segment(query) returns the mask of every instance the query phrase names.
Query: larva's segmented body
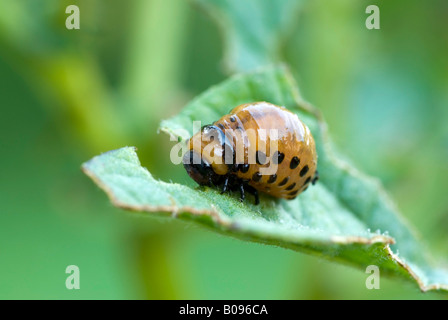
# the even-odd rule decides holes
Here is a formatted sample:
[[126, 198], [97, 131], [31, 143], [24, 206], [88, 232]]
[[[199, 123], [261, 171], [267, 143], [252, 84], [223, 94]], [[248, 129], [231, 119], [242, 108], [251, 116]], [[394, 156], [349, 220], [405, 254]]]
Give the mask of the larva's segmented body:
[[280, 198], [292, 199], [308, 188], [309, 184], [317, 181], [317, 157], [314, 140], [309, 129], [295, 114], [284, 108], [265, 102], [257, 102], [240, 105], [211, 125], [205, 126], [189, 140], [189, 151], [184, 156], [183, 162], [188, 174], [197, 182], [202, 185], [211, 185], [222, 186], [223, 191], [230, 190], [239, 190], [243, 200], [245, 190], [255, 194], [258, 204], [258, 191]]

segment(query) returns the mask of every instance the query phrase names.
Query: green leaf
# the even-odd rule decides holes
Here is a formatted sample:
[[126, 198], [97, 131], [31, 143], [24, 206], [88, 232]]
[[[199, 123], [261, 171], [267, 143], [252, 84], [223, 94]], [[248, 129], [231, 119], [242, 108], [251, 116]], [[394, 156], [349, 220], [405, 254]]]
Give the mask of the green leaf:
[[256, 101], [265, 101], [284, 106], [295, 112], [309, 127], [316, 141], [318, 156], [318, 167], [321, 178], [318, 183], [294, 200], [285, 200], [262, 196], [260, 205], [256, 206], [250, 201], [240, 202], [237, 195], [222, 195], [214, 188], [188, 186], [158, 181], [140, 164], [134, 148], [128, 147], [108, 152], [94, 158], [83, 165], [83, 169], [108, 195], [115, 206], [136, 211], [152, 212], [186, 220], [192, 220], [209, 227], [216, 231], [242, 239], [278, 246], [320, 256], [324, 258], [356, 266], [364, 270], [370, 265], [378, 265], [382, 274], [392, 275], [414, 281], [422, 291], [435, 290], [448, 290], [448, 272], [433, 265], [424, 246], [417, 241], [414, 233], [394, 207], [377, 180], [367, 177], [343, 160], [335, 153], [318, 110], [303, 101], [286, 67], [271, 67], [252, 73], [235, 76], [217, 86], [213, 87], [188, 104], [178, 115], [161, 123], [161, 130], [175, 138], [186, 139], [192, 134], [192, 121], [199, 120], [204, 124], [212, 122], [239, 104]]
[[271, 64], [280, 61], [280, 50], [289, 30], [291, 29], [291, 25], [298, 19], [297, 15], [302, 4], [302, 0], [194, 0], [209, 13], [222, 30], [222, 34], [224, 38], [225, 50], [225, 64], [228, 70], [233, 72], [238, 71], [249, 71], [255, 68]]

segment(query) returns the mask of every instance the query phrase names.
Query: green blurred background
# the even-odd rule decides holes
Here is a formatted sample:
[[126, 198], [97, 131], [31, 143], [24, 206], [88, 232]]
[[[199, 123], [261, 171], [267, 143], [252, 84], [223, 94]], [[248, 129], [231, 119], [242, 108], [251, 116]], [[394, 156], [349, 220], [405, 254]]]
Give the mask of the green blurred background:
[[[411, 299], [441, 298], [437, 293], [421, 294], [415, 285], [382, 278], [380, 290], [366, 290], [366, 274], [361, 271], [288, 250], [245, 242], [221, 236], [195, 225], [168, 219], [145, 217], [113, 208], [103, 193], [80, 171], [81, 163], [102, 152], [127, 145], [137, 146], [141, 161], [155, 177], [167, 181], [185, 182], [189, 179], [182, 167], [172, 165], [169, 159], [169, 137], [157, 133], [158, 122], [175, 114], [193, 97], [229, 76], [230, 72], [224, 63], [226, 25], [215, 21], [202, 4], [177, 0], [69, 0], [0, 0], [0, 274], [0, 298], [5, 299], [287, 299]], [[360, 169], [380, 179], [408, 220], [417, 227], [423, 240], [436, 256], [447, 257], [448, 191], [448, 1], [409, 1], [309, 0], [299, 2], [286, 31], [277, 40], [279, 46], [272, 61], [285, 61], [290, 65], [305, 98], [322, 110], [335, 143]], [[72, 263], [80, 267], [81, 290], [65, 289], [65, 268]], [[381, 30], [367, 30], [365, 7], [376, 3], [381, 11]], [[81, 14], [81, 30], [67, 30], [65, 7], [78, 4]], [[250, 20], [253, 13], [243, 7], [237, 13]], [[273, 1], [253, 0], [254, 9], [265, 2], [274, 7]], [[237, 2], [218, 0], [219, 5]]]

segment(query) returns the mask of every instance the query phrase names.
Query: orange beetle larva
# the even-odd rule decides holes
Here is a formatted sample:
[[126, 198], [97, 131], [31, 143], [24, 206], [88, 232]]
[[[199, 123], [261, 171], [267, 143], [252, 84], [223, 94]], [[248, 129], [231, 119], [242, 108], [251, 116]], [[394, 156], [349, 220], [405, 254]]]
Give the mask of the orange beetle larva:
[[188, 175], [201, 185], [218, 186], [222, 187], [222, 192], [239, 190], [241, 194], [241, 200], [244, 200], [246, 191], [255, 195], [255, 203], [259, 204], [258, 191], [280, 198], [293, 199], [308, 188], [310, 182], [314, 184], [318, 178], [317, 168], [317, 157], [314, 139], [309, 129], [296, 115], [285, 108], [277, 106], [267, 102], [255, 102], [240, 105], [211, 125], [205, 126], [188, 141], [189, 151], [183, 156], [183, 163]]

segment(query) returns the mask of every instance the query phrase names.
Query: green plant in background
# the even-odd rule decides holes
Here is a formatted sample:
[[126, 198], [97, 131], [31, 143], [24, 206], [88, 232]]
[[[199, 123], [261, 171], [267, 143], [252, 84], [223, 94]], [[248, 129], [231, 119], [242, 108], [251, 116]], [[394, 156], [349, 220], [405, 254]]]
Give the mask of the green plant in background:
[[224, 60], [226, 69], [230, 72], [236, 72], [249, 71], [258, 67], [281, 61], [281, 50], [287, 37], [298, 17], [298, 11], [303, 4], [303, 0], [285, 0], [281, 1], [269, 0], [260, 1], [254, 0], [250, 0], [242, 2], [237, 0], [196, 0], [195, 2], [202, 7], [212, 16], [221, 29], [224, 38], [225, 46], [225, 53]]
[[[1, 135], [2, 155], [0, 170], [2, 199], [0, 241], [3, 262], [0, 266], [0, 297], [131, 298], [262, 298], [409, 297], [416, 298], [439, 297], [429, 294], [423, 296], [411, 287], [382, 279], [381, 291], [367, 291], [364, 284], [366, 275], [286, 250], [233, 241], [172, 220], [162, 219], [140, 219], [111, 210], [93, 187], [79, 175], [78, 164], [96, 154], [127, 145], [137, 145], [143, 166], [150, 170], [154, 184], [168, 186], [156, 179], [193, 185], [181, 167], [174, 167], [169, 161], [169, 148], [166, 137], [156, 135], [158, 122], [175, 114], [194, 96], [225, 78], [219, 67], [221, 45], [214, 25], [185, 1], [150, 0], [118, 1], [77, 0], [82, 18], [81, 30], [73, 32], [64, 29], [65, 9], [72, 1], [9, 1], [0, 3], [0, 80], [3, 98]], [[382, 24], [381, 33], [364, 30], [365, 6], [357, 1], [258, 1], [203, 0], [192, 2], [207, 11], [222, 29], [226, 71], [232, 73], [246, 72], [279, 61], [287, 61], [305, 96], [322, 110], [337, 146], [364, 170], [381, 179], [411, 222], [417, 226], [434, 252], [446, 252], [446, 235], [447, 141], [446, 50], [446, 1], [437, 1], [431, 6], [415, 1], [407, 2], [405, 17], [400, 3], [380, 3]], [[366, 221], [371, 217], [396, 217], [387, 204], [377, 216], [361, 209], [368, 204], [357, 199], [349, 204], [362, 206], [346, 209], [351, 213], [367, 213], [350, 221], [360, 229], [343, 228], [342, 235], [368, 228], [391, 232], [381, 240], [395, 238], [398, 242], [392, 246], [421, 280], [420, 286], [443, 282], [444, 271], [432, 269], [420, 246], [401, 222], [387, 223], [388, 227], [377, 226], [381, 221]], [[223, 105], [211, 103], [200, 109], [205, 120], [213, 120], [231, 108], [224, 105], [244, 96], [242, 91], [232, 96], [222, 88]], [[65, 266], [78, 263], [82, 273], [81, 290], [69, 293], [63, 286]], [[322, 247], [312, 247], [312, 253], [343, 253], [344, 260], [361, 266], [364, 262], [348, 251], [349, 245], [329, 249], [328, 243]], [[187, 188], [202, 200], [192, 204], [207, 206], [211, 198], [231, 207], [234, 198], [216, 195], [213, 190], [197, 191]], [[331, 183], [340, 180], [329, 171], [326, 180], [314, 192], [326, 192], [339, 202], [342, 196]], [[386, 242], [356, 247], [361, 259], [371, 260], [369, 249], [381, 248], [375, 258], [383, 257]], [[260, 240], [280, 226], [254, 211], [250, 204], [240, 212], [256, 216], [258, 222], [276, 226], [255, 238]], [[409, 273], [389, 257], [380, 264], [393, 273], [411, 279]], [[174, 133], [185, 126], [185, 111], [162, 126]], [[87, 164], [85, 169], [100, 177], [96, 161], [107, 159], [102, 156]], [[135, 163], [136, 157], [132, 150], [123, 149], [124, 154]], [[285, 104], [302, 112], [296, 98]], [[368, 180], [362, 191], [378, 193]], [[316, 125], [317, 119], [310, 113], [304, 113], [306, 120]], [[197, 115], [197, 107], [194, 100], [186, 109]], [[325, 226], [328, 232], [342, 226], [335, 224]], [[143, 173], [136, 164], [130, 172]], [[310, 195], [303, 194], [297, 201], [301, 203]], [[313, 223], [336, 222], [324, 218]], [[383, 203], [382, 196], [368, 198]], [[282, 83], [287, 96], [292, 92]]]

